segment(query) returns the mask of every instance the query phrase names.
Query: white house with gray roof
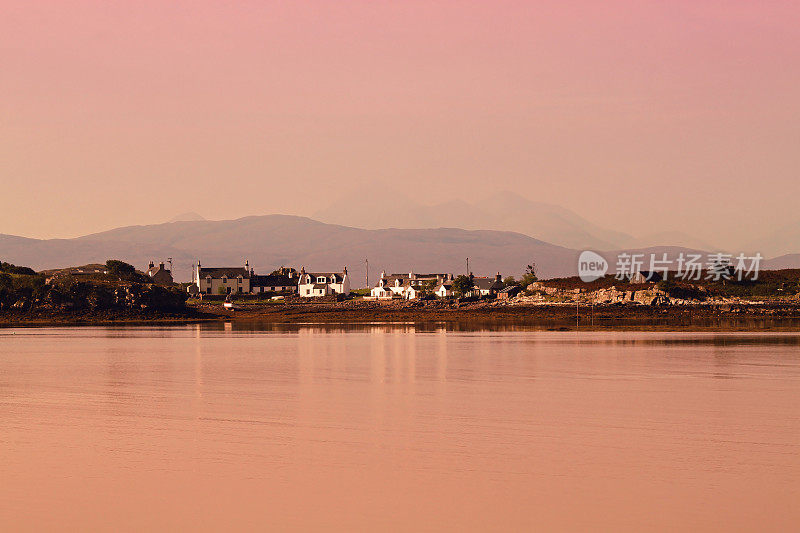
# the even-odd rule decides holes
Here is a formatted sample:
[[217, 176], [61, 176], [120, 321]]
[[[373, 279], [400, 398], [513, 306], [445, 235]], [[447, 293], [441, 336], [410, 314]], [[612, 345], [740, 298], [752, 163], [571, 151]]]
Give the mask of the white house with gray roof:
[[350, 293], [350, 282], [346, 267], [340, 272], [306, 272], [304, 266], [299, 273], [298, 284], [298, 294], [302, 297], [319, 297], [340, 294], [346, 295]]

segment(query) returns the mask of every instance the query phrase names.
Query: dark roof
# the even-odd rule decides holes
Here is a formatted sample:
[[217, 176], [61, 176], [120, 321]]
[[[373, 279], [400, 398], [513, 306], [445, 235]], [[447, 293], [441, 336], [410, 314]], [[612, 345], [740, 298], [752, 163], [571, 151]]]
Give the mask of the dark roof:
[[315, 283], [313, 286], [313, 289], [323, 289], [327, 288], [327, 284], [319, 284]]
[[474, 277], [473, 280], [473, 284], [475, 288], [482, 290], [489, 290], [493, 289], [498, 290], [502, 288], [502, 283], [497, 281], [495, 277], [488, 277], [484, 278]]
[[171, 272], [170, 269], [166, 269], [164, 265], [160, 263], [160, 265], [148, 268], [147, 273], [151, 275], [160, 271], [163, 271], [169, 273]]
[[419, 274], [415, 273], [415, 277], [418, 279], [422, 278], [423, 279], [445, 278], [449, 275], [444, 273], [439, 273]]
[[204, 277], [221, 278], [224, 276], [228, 278], [236, 278], [241, 275], [244, 278], [250, 278], [249, 273], [245, 268], [227, 267], [200, 267], [199, 277]]
[[433, 281], [438, 282], [448, 279], [448, 274], [416, 274], [413, 280], [406, 274], [393, 274], [385, 276], [379, 280], [376, 286], [380, 286], [381, 284], [395, 286], [395, 282], [399, 280], [399, 285], [402, 286], [407, 287], [411, 285], [422, 286], [427, 282]]
[[281, 275], [254, 275], [250, 277], [251, 283], [250, 281], [251, 286], [259, 287], [260, 286], [289, 286], [296, 285], [295, 281], [287, 276]]
[[519, 286], [513, 285], [501, 289], [500, 292], [503, 293], [514, 293], [519, 292], [522, 290]]
[[316, 281], [316, 277], [323, 276], [329, 279], [333, 277], [336, 283], [340, 283], [343, 279], [342, 273], [331, 272], [327, 272], [315, 273], [307, 272], [306, 275], [311, 276], [314, 283]]

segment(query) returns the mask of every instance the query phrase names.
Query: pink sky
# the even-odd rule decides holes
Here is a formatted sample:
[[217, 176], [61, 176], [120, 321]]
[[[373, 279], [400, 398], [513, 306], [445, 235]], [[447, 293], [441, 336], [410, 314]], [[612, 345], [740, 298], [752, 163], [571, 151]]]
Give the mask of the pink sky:
[[359, 188], [399, 184], [430, 204], [452, 196], [475, 200], [495, 188], [516, 190], [530, 198], [563, 205], [600, 224], [635, 233], [678, 229], [724, 245], [754, 237], [778, 225], [796, 221], [800, 181], [800, 5], [796, 2], [463, 2], [1, 2], [0, 7], [0, 170], [4, 187], [0, 200], [0, 232], [39, 237], [72, 236], [122, 225], [161, 222], [189, 209], [214, 219], [280, 212], [309, 214], [345, 193], [357, 196]]

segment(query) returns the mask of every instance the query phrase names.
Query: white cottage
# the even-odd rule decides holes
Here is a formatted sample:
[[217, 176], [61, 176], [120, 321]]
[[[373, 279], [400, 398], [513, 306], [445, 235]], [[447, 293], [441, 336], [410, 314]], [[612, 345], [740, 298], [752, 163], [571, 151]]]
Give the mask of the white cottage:
[[304, 266], [300, 272], [298, 280], [298, 294], [302, 297], [318, 297], [336, 294], [342, 294], [346, 295], [350, 293], [350, 281], [345, 267], [341, 273], [335, 272], [328, 272], [316, 273], [306, 272]]
[[396, 296], [392, 289], [388, 286], [379, 285], [371, 289], [370, 296], [376, 299], [385, 300], [390, 300]]
[[438, 285], [434, 290], [435, 295], [440, 298], [448, 298], [453, 296], [452, 281], [444, 281]]

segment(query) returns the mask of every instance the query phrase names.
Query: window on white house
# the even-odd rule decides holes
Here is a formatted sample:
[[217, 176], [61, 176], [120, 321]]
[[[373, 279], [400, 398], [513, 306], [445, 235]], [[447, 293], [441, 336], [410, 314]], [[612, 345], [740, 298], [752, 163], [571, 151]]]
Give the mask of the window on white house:
[[318, 276], [317, 279], [317, 283], [324, 283], [326, 282], [326, 278], [321, 276]]
[[225, 284], [227, 283], [227, 278], [223, 277], [222, 279], [222, 283]]

